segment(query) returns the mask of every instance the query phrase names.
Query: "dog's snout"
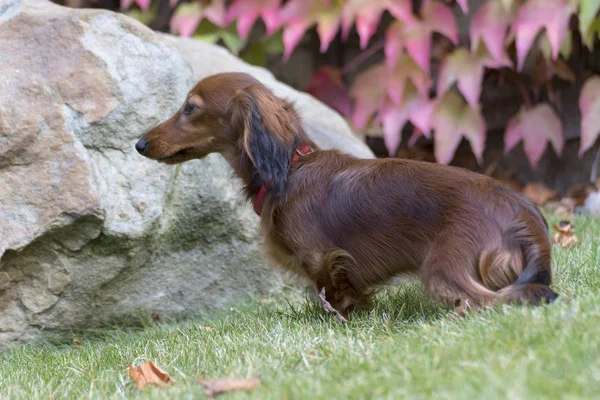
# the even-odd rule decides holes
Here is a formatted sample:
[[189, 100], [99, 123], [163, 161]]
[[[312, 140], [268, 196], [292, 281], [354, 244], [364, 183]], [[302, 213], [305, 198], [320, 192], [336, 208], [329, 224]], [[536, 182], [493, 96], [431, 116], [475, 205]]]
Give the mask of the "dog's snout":
[[136, 144], [135, 147], [138, 152], [143, 155], [144, 154], [148, 147], [148, 142], [145, 138], [141, 138]]

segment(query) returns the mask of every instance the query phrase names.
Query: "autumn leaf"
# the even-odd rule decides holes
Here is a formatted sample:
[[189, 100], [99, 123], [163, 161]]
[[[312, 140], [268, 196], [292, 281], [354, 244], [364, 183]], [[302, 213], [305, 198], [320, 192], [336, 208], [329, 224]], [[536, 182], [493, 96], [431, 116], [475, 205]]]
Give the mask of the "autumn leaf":
[[308, 28], [316, 23], [321, 45], [321, 52], [325, 52], [339, 29], [341, 14], [341, 5], [336, 1], [334, 5], [321, 0], [290, 0], [280, 12], [281, 23], [285, 24], [283, 35], [283, 40], [285, 48], [284, 55], [284, 60], [288, 59]]
[[237, 27], [238, 33], [243, 40], [246, 40], [251, 29], [260, 15], [266, 26], [266, 34], [269, 36], [279, 29], [281, 22], [279, 15], [279, 9], [281, 4], [281, 0], [234, 0], [229, 6], [226, 13], [226, 22], [230, 24], [233, 20], [237, 20]]
[[480, 7], [473, 17], [471, 23], [470, 31], [471, 51], [476, 52], [480, 39], [485, 44], [492, 57], [497, 60], [502, 60], [506, 57], [504, 54], [504, 43], [509, 23], [511, 18], [510, 14], [501, 2], [494, 0], [485, 3]]
[[520, 7], [512, 28], [516, 36], [516, 44], [519, 72], [523, 68], [526, 56], [538, 33], [542, 28], [546, 28], [546, 34], [551, 44], [553, 52], [553, 58], [557, 58], [560, 50], [561, 44], [565, 37], [571, 15], [575, 12], [576, 8], [571, 0], [555, 0], [551, 1], [543, 0], [528, 0], [524, 5]]
[[204, 5], [198, 2], [181, 4], [177, 8], [171, 19], [170, 23], [171, 33], [177, 33], [184, 37], [191, 37], [202, 20], [205, 18], [220, 27], [226, 27], [225, 16], [224, 0], [213, 0], [209, 5]]
[[463, 13], [467, 14], [468, 12], [468, 0], [457, 0], [457, 4], [458, 3], [460, 7], [463, 12]]
[[500, 61], [494, 60], [483, 46], [480, 46], [476, 52], [470, 52], [467, 48], [461, 47], [457, 48], [454, 52], [447, 56], [442, 64], [439, 75], [437, 88], [438, 96], [442, 97], [456, 81], [458, 84], [458, 88], [472, 108], [477, 107], [481, 93], [482, 86], [485, 68], [487, 66], [492, 67], [507, 66], [511, 65], [510, 60], [501, 56]]
[[555, 200], [559, 198], [559, 193], [541, 184], [533, 183], [528, 183], [523, 189], [523, 194], [531, 199], [537, 206], [542, 206], [551, 201]]
[[175, 380], [171, 378], [168, 374], [155, 365], [152, 361], [146, 361], [140, 365], [136, 370], [132, 364], [129, 368], [129, 374], [131, 378], [136, 383], [136, 387], [138, 390], [142, 390], [149, 384], [160, 386], [166, 386], [170, 382], [175, 383]]
[[318, 69], [313, 75], [306, 91], [313, 96], [337, 111], [345, 117], [351, 116], [351, 99], [348, 90], [342, 80], [342, 73], [338, 68], [326, 66]]
[[213, 380], [203, 380], [201, 377], [199, 382], [205, 389], [206, 396], [212, 398], [219, 394], [235, 391], [248, 391], [255, 390], [261, 382], [261, 378], [258, 376], [250, 378], [241, 378], [229, 377]]
[[483, 163], [483, 153], [486, 137], [486, 124], [478, 108], [474, 109], [461, 99], [459, 95], [454, 92], [447, 92], [436, 106], [433, 116], [434, 142], [436, 160], [442, 164], [449, 164], [453, 157], [457, 147], [463, 136], [468, 139], [479, 164]]
[[591, 29], [593, 21], [595, 20], [597, 15], [600, 8], [600, 0], [580, 0], [579, 17], [579, 26], [583, 41], [586, 46], [591, 49], [593, 45], [594, 35], [595, 37], [595, 32]]
[[581, 140], [579, 154], [580, 158], [588, 150], [593, 147], [600, 133], [600, 75], [595, 75], [586, 80], [581, 91], [579, 99], [579, 105], [582, 117], [581, 124]]
[[549, 141], [559, 157], [562, 153], [564, 141], [562, 122], [548, 103], [542, 103], [537, 105], [530, 109], [523, 109], [508, 122], [505, 133], [505, 153], [507, 153], [521, 141], [523, 141], [525, 153], [533, 167], [537, 165], [546, 148]]
[[403, 53], [392, 70], [387, 73], [387, 81], [388, 95], [396, 104], [401, 105], [404, 91], [407, 82], [411, 82], [418, 90], [422, 94], [427, 94], [431, 86], [431, 80], [429, 77], [407, 54]]
[[420, 13], [421, 18], [404, 21], [399, 20], [390, 25], [386, 34], [384, 51], [390, 68], [394, 67], [402, 49], [405, 48], [407, 52], [419, 66], [427, 73], [429, 73], [431, 59], [431, 36], [432, 32], [437, 32], [449, 38], [454, 44], [458, 44], [458, 29], [453, 15], [451, 9], [440, 3], [430, 0], [426, 0], [423, 4]]
[[[410, 83], [404, 90], [403, 101], [401, 105], [396, 104], [392, 101], [386, 101], [382, 106], [380, 112], [380, 118], [383, 126], [384, 140], [389, 155], [394, 155], [401, 141], [402, 129], [408, 120], [417, 128], [419, 133], [429, 137], [429, 132], [431, 128], [431, 117], [435, 104], [433, 100], [429, 100], [427, 96], [422, 94]], [[417, 135], [413, 140], [417, 139]]]
[[350, 93], [351, 97], [355, 99], [354, 110], [352, 116], [352, 121], [355, 128], [359, 130], [363, 129], [367, 126], [369, 119], [379, 108], [382, 104], [386, 95], [387, 89], [385, 83], [387, 76], [387, 67], [383, 64], [376, 64], [363, 72], [355, 78]]
[[554, 76], [574, 84], [576, 78], [575, 74], [568, 64], [560, 58], [553, 60], [544, 56], [543, 52], [538, 52], [536, 55], [532, 70], [532, 78], [534, 87], [538, 87], [551, 80]]
[[379, 23], [381, 16], [386, 8], [396, 18], [403, 21], [408, 21], [413, 20], [412, 7], [412, 0], [348, 0], [343, 9], [341, 18], [342, 32], [342, 37], [346, 39], [354, 22], [356, 21], [356, 29], [360, 39], [360, 45], [362, 49], [366, 48], [369, 40], [375, 32]]
[[579, 238], [575, 234], [575, 229], [569, 221], [561, 221], [558, 225], [552, 224], [553, 229], [557, 232], [553, 237], [554, 243], [559, 245], [565, 248], [571, 248], [579, 243]]

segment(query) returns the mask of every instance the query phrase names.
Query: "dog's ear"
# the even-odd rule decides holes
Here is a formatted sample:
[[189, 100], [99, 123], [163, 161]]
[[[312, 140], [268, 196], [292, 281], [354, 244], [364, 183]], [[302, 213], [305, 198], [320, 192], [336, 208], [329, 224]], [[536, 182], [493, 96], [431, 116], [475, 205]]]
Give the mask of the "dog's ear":
[[237, 134], [240, 150], [246, 154], [255, 168], [261, 184], [268, 183], [270, 193], [277, 195], [281, 194], [284, 190], [295, 145], [295, 130], [297, 126], [296, 116], [288, 108], [286, 103], [276, 97], [266, 87], [256, 84], [243, 90], [239, 90], [229, 104], [228, 111], [228, 118]]

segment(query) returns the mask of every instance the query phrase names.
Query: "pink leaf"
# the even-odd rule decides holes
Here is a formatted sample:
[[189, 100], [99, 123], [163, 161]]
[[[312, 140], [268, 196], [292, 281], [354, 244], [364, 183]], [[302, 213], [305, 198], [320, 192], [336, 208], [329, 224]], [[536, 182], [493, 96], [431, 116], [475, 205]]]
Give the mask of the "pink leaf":
[[206, 18], [214, 24], [220, 27], [224, 27], [227, 26], [226, 16], [225, 11], [225, 0], [212, 0], [208, 6], [204, 6], [203, 11], [204, 17]]
[[526, 4], [520, 7], [518, 14], [514, 23], [512, 29], [516, 36], [516, 43], [518, 63], [518, 70], [521, 71], [524, 65], [525, 59], [530, 48], [540, 29], [545, 28], [547, 35], [552, 47], [553, 53], [553, 58], [557, 58], [559, 53], [561, 44], [565, 37], [568, 27], [569, 20], [576, 8], [570, 0], [528, 0]]
[[581, 129], [581, 141], [579, 155], [580, 157], [588, 150], [593, 147], [600, 133], [600, 76], [596, 75], [586, 80], [580, 94], [579, 105], [582, 114]]
[[187, 37], [191, 37], [204, 16], [203, 10], [201, 4], [197, 3], [187, 3], [179, 6], [176, 10], [170, 22], [171, 33], [179, 33], [180, 36]]
[[389, 96], [396, 105], [401, 105], [404, 89], [407, 81], [411, 81], [421, 94], [427, 94], [428, 91], [431, 85], [431, 81], [429, 77], [410, 57], [405, 54], [402, 54], [396, 64], [395, 68], [389, 71], [386, 88], [387, 86]]
[[284, 58], [288, 59], [291, 54], [303, 35], [305, 30], [317, 22], [318, 26], [317, 30], [321, 41], [321, 51], [325, 52], [339, 29], [341, 8], [339, 3], [332, 4], [318, 0], [290, 0], [280, 12], [280, 23], [285, 23], [288, 25], [284, 30], [284, 45], [285, 47]]
[[523, 109], [514, 117], [508, 123], [505, 133], [505, 152], [510, 151], [518, 142], [522, 140], [524, 144], [524, 150], [533, 168], [537, 165], [547, 146], [549, 141], [556, 152], [560, 157], [564, 144], [563, 130], [561, 121], [552, 108], [546, 103], [542, 103], [537, 105], [530, 109]]
[[440, 97], [444, 95], [454, 82], [458, 81], [458, 88], [472, 108], [476, 108], [480, 97], [484, 71], [483, 59], [476, 54], [473, 54], [463, 47], [458, 48], [444, 60], [440, 71], [437, 90]]
[[401, 141], [401, 131], [403, 127], [408, 120], [408, 112], [406, 108], [396, 108], [390, 101], [381, 107], [381, 119], [383, 126], [384, 142], [390, 156], [394, 156]]
[[267, 28], [267, 34], [269, 35], [279, 28], [279, 8], [282, 0], [234, 0], [228, 8], [226, 14], [226, 18], [227, 23], [231, 23], [236, 18], [237, 22], [238, 33], [242, 39], [246, 40], [249, 33], [257, 18], [261, 15]]
[[406, 22], [411, 22], [415, 20], [412, 9], [412, 0], [388, 0], [387, 5], [388, 11], [397, 19]]
[[151, 0], [136, 0], [136, 2], [140, 7], [143, 11], [147, 11], [148, 10], [150, 6]]
[[287, 61], [291, 55], [293, 51], [300, 41], [302, 37], [308, 26], [304, 21], [295, 21], [291, 22], [284, 28], [282, 37], [285, 51], [284, 49], [283, 59]]
[[366, 70], [357, 76], [350, 91], [351, 96], [355, 99], [355, 105], [352, 117], [353, 124], [357, 130], [365, 128], [371, 116], [381, 105], [384, 99], [386, 92], [385, 81], [387, 68], [384, 64], [378, 64]]
[[458, 41], [458, 29], [454, 18], [450, 9], [444, 5], [430, 0], [425, 2], [421, 10], [421, 20], [415, 19], [409, 19], [405, 22], [397, 21], [391, 25], [386, 34], [385, 54], [390, 68], [394, 67], [402, 46], [405, 46], [407, 52], [424, 71], [428, 73], [430, 68], [431, 48], [431, 35], [433, 31], [438, 32], [448, 37], [456, 44]]
[[313, 75], [306, 91], [347, 118], [351, 116], [351, 100], [349, 93], [342, 80], [342, 75], [340, 70], [333, 67], [325, 66], [317, 70]]
[[467, 104], [455, 92], [448, 92], [440, 101], [436, 107], [433, 119], [434, 137], [434, 150], [437, 162], [444, 164], [449, 164], [453, 157], [457, 147], [463, 136], [468, 139], [479, 164], [483, 163], [483, 153], [486, 136], [486, 127], [485, 122], [479, 110], [474, 110]]
[[128, 10], [131, 6], [134, 0], [120, 0], [120, 9], [123, 10]]
[[387, 63], [389, 68], [393, 68], [396, 64], [398, 58], [401, 53], [404, 46], [403, 41], [403, 36], [404, 24], [400, 21], [396, 21], [391, 24], [386, 32], [385, 41], [384, 52], [386, 57]]
[[[463, 12], [463, 13], [467, 14], [468, 12], [468, 0], [457, 0], [457, 2], [462, 10]], [[495, 1], [497, 0], [492, 0]]]
[[479, 39], [481, 38], [487, 47], [492, 56], [497, 60], [503, 58], [504, 48], [504, 42], [508, 25], [510, 21], [510, 15], [499, 1], [489, 1], [482, 5], [472, 18], [470, 34], [471, 50], [474, 51], [478, 48]]

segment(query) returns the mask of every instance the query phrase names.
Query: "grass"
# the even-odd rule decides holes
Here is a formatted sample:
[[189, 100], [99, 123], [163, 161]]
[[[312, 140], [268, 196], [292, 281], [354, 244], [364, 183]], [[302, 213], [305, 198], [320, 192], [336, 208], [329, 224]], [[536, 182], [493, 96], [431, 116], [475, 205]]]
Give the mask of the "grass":
[[[572, 219], [582, 243], [572, 250], [555, 248], [553, 256], [555, 268], [555, 291], [573, 297], [572, 301], [536, 308], [504, 306], [459, 320], [451, 320], [444, 309], [424, 296], [418, 285], [409, 284], [382, 292], [374, 310], [356, 314], [347, 327], [341, 326], [320, 311], [317, 305], [292, 291], [266, 301], [254, 300], [217, 315], [192, 322], [150, 325], [139, 331], [108, 330], [83, 332], [80, 345], [71, 344], [73, 337], [14, 348], [0, 355], [0, 397], [20, 399], [74, 398], [126, 398], [181, 399], [204, 398], [203, 389], [197, 382], [200, 375], [213, 378], [231, 375], [245, 377], [260, 374], [264, 381], [256, 391], [227, 394], [222, 398], [286, 399], [373, 398], [396, 399], [478, 399], [597, 398], [600, 393], [600, 234], [600, 220], [578, 216]], [[128, 364], [152, 359], [178, 382], [166, 388], [150, 388], [138, 393], [127, 374]]]

